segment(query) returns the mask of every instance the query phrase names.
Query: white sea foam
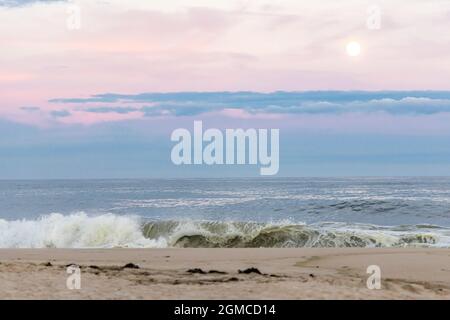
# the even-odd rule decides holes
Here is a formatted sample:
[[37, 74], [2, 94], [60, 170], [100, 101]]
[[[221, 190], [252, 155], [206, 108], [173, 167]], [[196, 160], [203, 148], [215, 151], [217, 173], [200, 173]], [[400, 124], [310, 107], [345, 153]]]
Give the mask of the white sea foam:
[[335, 222], [319, 223], [309, 225], [287, 221], [271, 223], [202, 221], [180, 220], [182, 221], [168, 221], [150, 222], [146, 224], [144, 232], [148, 238], [165, 237], [169, 246], [180, 247], [407, 247], [450, 247], [450, 229], [433, 226], [409, 226], [387, 227], [372, 225], [340, 223]]
[[441, 227], [424, 225], [388, 227], [364, 224], [354, 224], [331, 222], [325, 222], [308, 225], [301, 223], [289, 221], [258, 223], [254, 222], [204, 221], [181, 220], [173, 221], [144, 221], [138, 217], [109, 214], [90, 216], [84, 213], [65, 215], [53, 213], [34, 220], [20, 220], [12, 221], [0, 220], [0, 248], [106, 248], [121, 247], [144, 248], [181, 247], [401, 247], [405, 246], [414, 247], [450, 247], [450, 229]]
[[78, 213], [65, 216], [57, 213], [53, 213], [42, 217], [36, 220], [24, 220], [8, 221], [0, 219], [0, 248], [47, 248], [51, 247], [62, 248], [100, 248], [123, 247], [163, 247], [167, 246], [164, 240], [152, 239], [145, 238], [142, 233], [139, 218], [109, 214], [97, 216], [89, 216], [84, 213]]

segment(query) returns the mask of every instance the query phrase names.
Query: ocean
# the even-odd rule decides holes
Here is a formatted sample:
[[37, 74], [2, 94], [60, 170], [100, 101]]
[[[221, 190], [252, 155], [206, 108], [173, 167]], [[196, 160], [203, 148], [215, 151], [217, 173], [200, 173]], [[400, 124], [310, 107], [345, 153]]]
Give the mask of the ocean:
[[0, 248], [107, 248], [120, 247], [153, 248], [182, 247], [450, 247], [450, 177], [359, 178], [259, 178], [199, 179], [67, 180], [34, 180], [0, 181]]

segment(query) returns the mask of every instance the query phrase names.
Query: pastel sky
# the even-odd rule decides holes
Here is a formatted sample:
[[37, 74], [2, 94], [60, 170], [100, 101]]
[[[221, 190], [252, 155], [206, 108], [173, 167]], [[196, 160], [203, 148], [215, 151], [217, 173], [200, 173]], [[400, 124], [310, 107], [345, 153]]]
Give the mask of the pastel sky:
[[[308, 1], [304, 0], [89, 0], [84, 1], [44, 0], [0, 0], [0, 178], [92, 178], [225, 176], [258, 174], [256, 168], [197, 168], [175, 167], [170, 163], [170, 132], [177, 127], [191, 128], [194, 120], [203, 120], [207, 127], [232, 128], [242, 127], [281, 128], [281, 153], [280, 176], [341, 175], [449, 175], [450, 164], [450, 0], [399, 0], [395, 1], [333, 0]], [[366, 25], [374, 5], [381, 10], [380, 28], [373, 30]], [[361, 45], [361, 54], [353, 58], [346, 53], [346, 46], [352, 40]], [[74, 17], [81, 25], [73, 28]]]

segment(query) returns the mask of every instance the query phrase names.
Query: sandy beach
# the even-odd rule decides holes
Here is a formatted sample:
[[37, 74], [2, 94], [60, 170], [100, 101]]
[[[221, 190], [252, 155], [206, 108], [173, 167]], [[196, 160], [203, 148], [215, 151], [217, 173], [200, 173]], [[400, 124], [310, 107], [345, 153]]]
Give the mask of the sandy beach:
[[[90, 250], [58, 249], [0, 249], [0, 299], [7, 299], [401, 299], [450, 299], [450, 249], [346, 249], [94, 249]], [[66, 265], [75, 264], [81, 266], [81, 290], [68, 290], [66, 284]], [[382, 273], [382, 288], [378, 290], [369, 290], [366, 285], [367, 275], [366, 270], [369, 265], [379, 265]], [[130, 267], [123, 267], [131, 263]]]

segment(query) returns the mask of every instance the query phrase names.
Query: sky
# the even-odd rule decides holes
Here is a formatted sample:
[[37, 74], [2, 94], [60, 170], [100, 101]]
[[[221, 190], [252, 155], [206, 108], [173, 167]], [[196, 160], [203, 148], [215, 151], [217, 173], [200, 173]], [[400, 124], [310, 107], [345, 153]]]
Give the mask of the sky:
[[[280, 128], [280, 176], [406, 176], [450, 175], [450, 0], [399, 0], [395, 1], [335, 0], [306, 1], [302, 0], [171, 0], [159, 1], [127, 0], [70, 1], [58, 0], [0, 0], [0, 179], [115, 178], [257, 176], [260, 169], [254, 166], [174, 166], [170, 160], [171, 147], [170, 134], [176, 128], [192, 129], [194, 120], [202, 120], [206, 128]], [[346, 48], [352, 41], [361, 49], [355, 57]]]

